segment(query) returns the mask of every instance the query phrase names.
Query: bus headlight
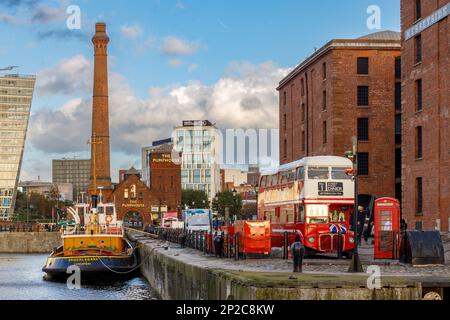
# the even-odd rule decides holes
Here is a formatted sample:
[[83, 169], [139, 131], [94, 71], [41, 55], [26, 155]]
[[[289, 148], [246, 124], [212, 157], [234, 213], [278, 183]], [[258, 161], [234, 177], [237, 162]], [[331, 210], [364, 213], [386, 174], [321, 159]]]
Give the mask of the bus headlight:
[[353, 244], [354, 242], [354, 238], [353, 237], [349, 237], [349, 243]]
[[308, 239], [308, 240], [310, 243], [314, 243], [315, 241], [315, 237], [314, 236], [310, 236]]

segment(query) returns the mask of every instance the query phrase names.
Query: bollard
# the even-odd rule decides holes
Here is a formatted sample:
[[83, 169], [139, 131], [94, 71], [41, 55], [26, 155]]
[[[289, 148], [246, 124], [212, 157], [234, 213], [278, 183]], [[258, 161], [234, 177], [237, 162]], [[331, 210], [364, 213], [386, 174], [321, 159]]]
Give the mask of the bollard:
[[288, 238], [288, 232], [286, 232], [288, 231], [284, 232], [284, 239], [283, 254], [283, 258], [284, 260], [288, 260], [289, 256], [288, 255], [288, 249], [289, 251], [288, 245], [289, 247]]
[[296, 242], [291, 246], [291, 251], [293, 256], [294, 268], [293, 272], [296, 273], [301, 273], [302, 271], [302, 266], [305, 249], [305, 248], [301, 242]]
[[211, 230], [209, 233], [209, 248], [208, 253], [211, 255], [213, 251], [212, 252], [213, 248], [213, 235]]
[[234, 256], [235, 260], [239, 260], [239, 235], [237, 232], [234, 237]]
[[400, 258], [398, 256], [398, 234], [399, 233], [395, 232], [393, 234], [393, 255], [392, 259], [396, 259]]
[[227, 258], [231, 258], [231, 251], [230, 253], [231, 247], [230, 238], [231, 238], [229, 233], [227, 233]]
[[342, 247], [343, 243], [342, 238], [342, 234], [341, 230], [339, 230], [338, 235], [338, 248], [337, 252], [338, 256], [338, 259], [342, 259]]

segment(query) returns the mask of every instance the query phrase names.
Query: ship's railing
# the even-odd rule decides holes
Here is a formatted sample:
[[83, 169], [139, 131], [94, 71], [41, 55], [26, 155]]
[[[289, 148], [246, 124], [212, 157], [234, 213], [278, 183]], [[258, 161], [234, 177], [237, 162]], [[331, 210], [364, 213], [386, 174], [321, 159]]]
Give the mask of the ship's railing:
[[[94, 231], [94, 235], [122, 235], [125, 233], [121, 224], [99, 224], [97, 225], [90, 228], [90, 229]], [[80, 235], [84, 235], [89, 234], [85, 231], [90, 227], [77, 227], [76, 230], [64, 230], [63, 235], [65, 236]]]

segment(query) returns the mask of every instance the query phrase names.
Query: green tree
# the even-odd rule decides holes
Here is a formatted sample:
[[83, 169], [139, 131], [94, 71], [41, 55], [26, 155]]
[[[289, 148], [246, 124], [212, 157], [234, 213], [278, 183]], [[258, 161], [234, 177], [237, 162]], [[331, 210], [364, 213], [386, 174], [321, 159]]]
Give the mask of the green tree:
[[209, 209], [210, 205], [207, 193], [205, 191], [199, 190], [183, 190], [182, 193], [182, 209], [186, 208], [186, 206], [190, 208], [201, 209]]
[[240, 219], [245, 220], [249, 220], [253, 217], [251, 216], [257, 215], [257, 204], [255, 203], [249, 203], [244, 205], [243, 205], [240, 216]]
[[214, 211], [216, 211], [224, 217], [226, 209], [228, 207], [229, 211], [230, 218], [235, 215], [238, 216], [240, 215], [242, 208], [242, 200], [239, 194], [234, 195], [232, 191], [227, 190], [222, 192], [217, 193], [215, 199], [213, 199], [212, 207]]

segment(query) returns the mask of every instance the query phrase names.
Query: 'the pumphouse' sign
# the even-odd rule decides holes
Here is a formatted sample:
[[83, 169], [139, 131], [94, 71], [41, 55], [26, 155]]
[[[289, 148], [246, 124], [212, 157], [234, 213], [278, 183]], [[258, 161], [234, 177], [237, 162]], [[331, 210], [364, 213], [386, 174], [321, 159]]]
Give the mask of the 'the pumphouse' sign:
[[447, 17], [450, 11], [450, 3], [447, 3], [447, 4], [437, 10], [427, 17], [421, 20], [414, 25], [410, 28], [405, 31], [405, 40], [408, 40], [414, 37], [423, 31], [428, 28]]

